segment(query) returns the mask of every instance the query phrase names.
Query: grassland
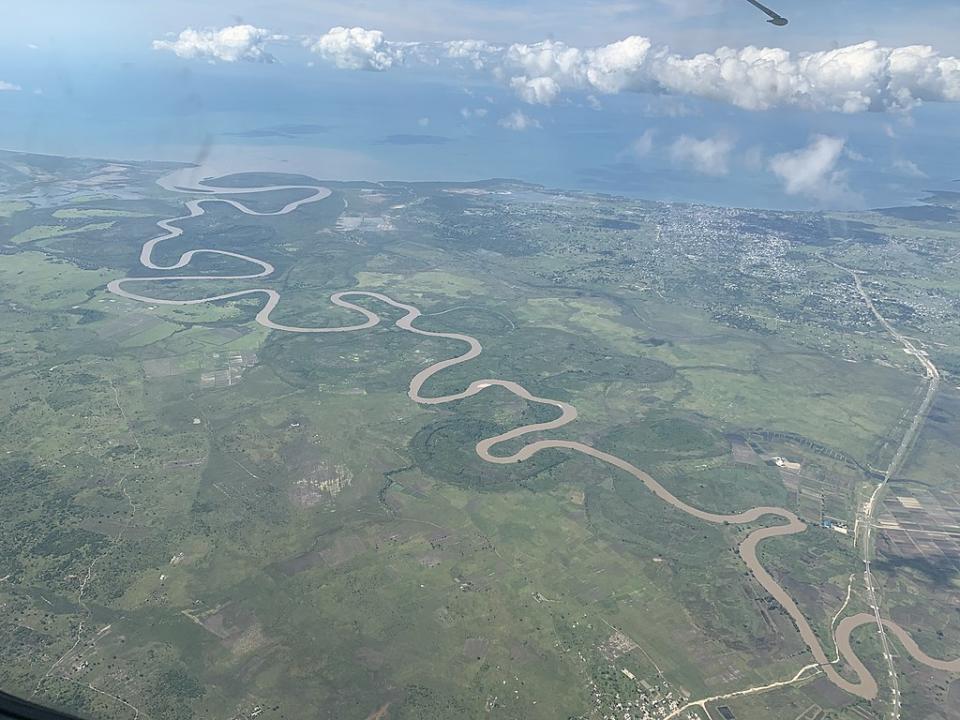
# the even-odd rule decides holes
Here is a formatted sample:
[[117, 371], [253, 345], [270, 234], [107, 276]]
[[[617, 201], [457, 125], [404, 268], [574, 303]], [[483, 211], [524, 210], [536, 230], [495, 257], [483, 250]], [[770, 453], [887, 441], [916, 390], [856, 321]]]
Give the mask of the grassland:
[[[384, 707], [386, 718], [600, 718], [640, 690], [622, 671], [695, 699], [787, 679], [810, 660], [790, 620], [747, 573], [735, 550], [749, 528], [705, 525], [659, 502], [632, 478], [586, 458], [551, 450], [515, 467], [486, 464], [471, 449], [478, 439], [550, 414], [495, 391], [431, 410], [413, 405], [405, 394], [411, 375], [462, 346], [401, 332], [390, 324], [338, 337], [270, 333], [253, 321], [260, 299], [182, 307], [135, 303], [105, 293], [107, 280], [143, 272], [136, 259], [156, 220], [182, 214], [182, 201], [153, 184], [168, 167], [131, 164], [122, 197], [103, 187], [79, 200], [70, 183], [100, 173], [100, 163], [1, 155], [0, 175], [7, 197], [39, 192], [46, 204], [5, 204], [0, 230], [0, 687], [99, 718], [368, 718]], [[914, 301], [952, 293], [950, 273], [915, 251], [924, 227], [888, 216], [835, 219], [664, 206], [603, 197], [555, 196], [510, 184], [511, 195], [451, 194], [444, 185], [335, 183], [330, 198], [282, 217], [248, 217], [215, 203], [158, 252], [161, 263], [199, 245], [255, 255], [278, 267], [270, 284], [284, 294], [273, 319], [302, 325], [341, 324], [352, 317], [326, 300], [337, 289], [380, 290], [423, 309], [418, 327], [477, 336], [485, 353], [433, 379], [425, 392], [447, 394], [482, 376], [517, 379], [534, 393], [575, 403], [581, 417], [550, 437], [582, 440], [632, 461], [695, 506], [724, 513], [767, 504], [791, 508], [815, 526], [821, 513], [851, 524], [872, 470], [888, 462], [922, 386], [917, 370], [869, 319], [825, 256], [858, 264], [887, 296], [917, 308], [900, 316], [939, 362], [958, 340], [952, 319]], [[812, 526], [802, 534], [765, 543], [760, 557], [794, 596], [826, 645], [850, 575], [861, 569], [849, 536]], [[936, 656], [960, 646], [956, 617], [957, 568], [906, 565], [890, 555], [877, 574], [891, 612]], [[832, 718], [883, 717], [885, 700], [863, 703], [818, 680], [727, 704], [739, 718], [795, 718], [814, 705]], [[946, 391], [899, 481], [956, 493], [957, 397]], [[956, 680], [914, 667], [903, 657], [904, 717], [956, 716]], [[264, 285], [258, 280], [246, 284], [168, 285], [157, 297], [187, 297]], [[857, 648], [875, 673], [882, 669], [875, 637], [863, 628]], [[870, 223], [887, 244], [835, 235], [852, 222]], [[947, 258], [960, 236], [940, 227], [925, 250]], [[247, 200], [266, 210], [301, 196], [287, 191]], [[765, 460], [775, 455], [801, 463], [798, 480]], [[237, 265], [199, 257], [193, 271], [215, 273]], [[239, 185], [301, 181], [297, 177], [258, 176], [234, 179]], [[911, 258], [901, 273], [886, 256], [892, 242]], [[390, 222], [337, 225], [346, 205], [351, 214]], [[865, 609], [855, 590], [850, 610]]]

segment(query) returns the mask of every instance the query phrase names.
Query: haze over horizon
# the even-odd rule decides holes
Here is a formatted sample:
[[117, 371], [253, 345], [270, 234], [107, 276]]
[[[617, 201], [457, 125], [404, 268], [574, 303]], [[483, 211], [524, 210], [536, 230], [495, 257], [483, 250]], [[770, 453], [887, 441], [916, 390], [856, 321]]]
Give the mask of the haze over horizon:
[[[773, 3], [792, 22], [785, 28], [772, 27], [756, 9], [738, 0], [645, 0], [556, 7], [550, 3], [491, 4], [437, 0], [401, 10], [392, 3], [314, 6], [290, 0], [267, 8], [246, 2], [214, 7], [174, 1], [148, 10], [104, 0], [77, 9], [48, 5], [50, 13], [14, 10], [0, 36], [0, 146], [10, 150], [127, 159], [208, 160], [220, 166], [294, 168], [322, 177], [343, 179], [446, 180], [509, 177], [572, 189], [587, 189], [666, 199], [776, 208], [855, 208], [912, 202], [930, 188], [946, 188], [958, 175], [950, 148], [960, 140], [954, 116], [960, 93], [960, 40], [946, 28], [960, 24], [960, 10], [952, 3], [930, 0], [905, 8], [893, 2]], [[92, 19], [108, 12], [126, 31], [113, 33]]]

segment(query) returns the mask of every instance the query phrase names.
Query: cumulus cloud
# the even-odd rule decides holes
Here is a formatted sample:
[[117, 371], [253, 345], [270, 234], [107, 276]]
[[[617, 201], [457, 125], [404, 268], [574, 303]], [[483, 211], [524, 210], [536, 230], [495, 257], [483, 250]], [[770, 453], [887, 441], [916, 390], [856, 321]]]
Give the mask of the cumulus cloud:
[[702, 174], [717, 176], [726, 175], [729, 171], [729, 164], [730, 156], [735, 144], [731, 139], [721, 136], [699, 139], [686, 135], [682, 135], [672, 143], [670, 149], [671, 159], [677, 164], [689, 167]]
[[783, 182], [785, 192], [790, 195], [803, 195], [827, 202], [849, 202], [853, 196], [847, 184], [844, 171], [837, 168], [838, 161], [843, 155], [845, 144], [844, 139], [825, 135], [817, 135], [812, 138], [808, 146], [794, 151], [773, 155], [769, 164], [771, 170]]
[[560, 87], [572, 89], [583, 89], [607, 93], [613, 93], [630, 88], [631, 82], [637, 78], [651, 53], [652, 43], [648, 38], [632, 36], [605, 46], [584, 50], [568, 46], [561, 42], [547, 41], [531, 45], [523, 44], [510, 45], [504, 52], [502, 62], [509, 68], [521, 68], [528, 79], [550, 78]]
[[474, 40], [457, 40], [440, 43], [441, 55], [451, 59], [468, 61], [474, 68], [479, 70], [484, 68], [489, 60], [501, 52], [502, 48], [484, 41]]
[[785, 49], [749, 46], [742, 48], [721, 47], [715, 51], [688, 56], [675, 53], [643, 36], [631, 36], [604, 46], [582, 49], [551, 40], [530, 44], [497, 45], [477, 40], [425, 43], [398, 43], [387, 40], [376, 30], [334, 28], [311, 46], [340, 68], [385, 70], [408, 59], [435, 65], [445, 62], [465, 63], [507, 83], [523, 101], [533, 104], [552, 104], [562, 92], [579, 91], [591, 94], [611, 94], [628, 91], [697, 97], [727, 103], [749, 110], [784, 108], [851, 113], [870, 111], [903, 111], [925, 102], [960, 102], [960, 58], [943, 56], [929, 46], [884, 47], [874, 41], [829, 50], [794, 54]]
[[873, 41], [822, 52], [794, 54], [782, 49], [749, 47], [738, 49], [723, 47], [713, 52], [687, 57], [671, 53], [667, 48], [654, 46], [649, 39], [637, 36], [586, 51], [549, 41], [535, 45], [513, 45], [503, 55], [505, 66], [523, 68], [527, 85], [539, 78], [550, 78], [557, 87], [607, 93], [634, 91], [689, 95], [727, 103], [749, 110], [765, 110], [777, 107], [796, 107], [800, 109], [851, 113], [875, 110], [906, 110], [925, 100], [960, 102], [960, 58], [942, 57], [929, 46], [886, 48]]
[[19, 91], [22, 89], [19, 85], [5, 81], [0, 80], [0, 91]]
[[561, 91], [560, 87], [555, 80], [549, 77], [542, 77], [528, 78], [524, 76], [518, 76], [511, 79], [510, 86], [522, 100], [530, 104], [538, 104], [549, 105], [557, 98]]
[[318, 39], [308, 44], [309, 49], [337, 67], [343, 69], [357, 70], [384, 71], [402, 63], [404, 58], [404, 48], [410, 45], [385, 41], [382, 32], [377, 30], [369, 30], [359, 27], [348, 28], [344, 27], [334, 27]]
[[504, 128], [515, 131], [524, 131], [530, 129], [541, 127], [540, 123], [535, 119], [525, 114], [521, 110], [516, 110], [498, 121], [498, 125]]
[[170, 51], [182, 58], [203, 58], [228, 62], [235, 62], [241, 60], [259, 62], [274, 62], [275, 58], [264, 49], [264, 43], [271, 39], [283, 39], [283, 36], [273, 35], [268, 30], [250, 25], [236, 25], [218, 29], [195, 30], [189, 27], [181, 32], [175, 40], [157, 40], [152, 43], [154, 49]]
[[[613, 94], [627, 91], [703, 98], [755, 111], [782, 108], [851, 113], [870, 111], [905, 111], [923, 102], [960, 102], [960, 58], [942, 55], [930, 46], [883, 47], [876, 40], [824, 51], [793, 53], [785, 49], [750, 46], [742, 48], [721, 47], [712, 52], [684, 56], [637, 34], [599, 47], [579, 48], [552, 40], [529, 44], [499, 45], [480, 40], [462, 40], [442, 42], [399, 42], [387, 40], [381, 31], [359, 27], [334, 27], [322, 36], [306, 40], [305, 45], [324, 60], [342, 69], [383, 71], [409, 64], [441, 65], [449, 62], [487, 73], [511, 87], [520, 99], [530, 104], [550, 105], [565, 92], [582, 92], [588, 95]], [[220, 29], [195, 30], [187, 27], [174, 39], [154, 41], [153, 47], [187, 58], [204, 58], [233, 62], [239, 60], [270, 62], [275, 58], [263, 48], [266, 41], [283, 39], [253, 25], [237, 25]]]

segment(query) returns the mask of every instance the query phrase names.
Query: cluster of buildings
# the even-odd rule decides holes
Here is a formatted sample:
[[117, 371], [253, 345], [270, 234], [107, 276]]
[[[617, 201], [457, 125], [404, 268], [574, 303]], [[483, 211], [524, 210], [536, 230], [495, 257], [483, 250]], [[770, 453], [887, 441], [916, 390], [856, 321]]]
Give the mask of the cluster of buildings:
[[673, 689], [664, 679], [655, 684], [638, 678], [628, 668], [621, 668], [620, 673], [629, 681], [627, 690], [616, 690], [612, 692], [600, 686], [597, 682], [591, 680], [590, 687], [595, 707], [599, 712], [602, 720], [664, 720], [668, 717], [677, 720], [700, 720], [694, 709], [678, 715], [679, 710], [689, 699], [687, 693]]

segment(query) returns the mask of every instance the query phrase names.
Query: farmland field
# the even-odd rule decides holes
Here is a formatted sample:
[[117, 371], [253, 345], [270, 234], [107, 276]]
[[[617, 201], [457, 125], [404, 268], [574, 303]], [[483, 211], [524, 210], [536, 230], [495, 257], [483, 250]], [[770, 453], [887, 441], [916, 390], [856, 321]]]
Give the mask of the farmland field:
[[[110, 182], [75, 192], [76, 180], [102, 175], [104, 162], [0, 153], [0, 660], [0, 688], [97, 718], [605, 718], [628, 702], [659, 717], [707, 717], [693, 702], [783, 682], [782, 687], [704, 703], [744, 718], [882, 718], [890, 696], [863, 697], [838, 688], [817, 664], [790, 614], [737, 551], [749, 535], [780, 522], [773, 514], [744, 521], [705, 522], [654, 494], [637, 476], [569, 446], [581, 443], [639, 468], [685, 505], [723, 517], [766, 506], [795, 515], [803, 530], [760, 543], [757, 560], [792, 599], [831, 659], [836, 615], [871, 612], [858, 529], [871, 494], [881, 481], [868, 557], [884, 613], [934, 658], [953, 659], [960, 649], [960, 474], [960, 303], [956, 296], [960, 233], [951, 223], [868, 212], [830, 215], [723, 209], [559, 192], [507, 180], [467, 184], [319, 183], [310, 177], [247, 173], [209, 182], [245, 208], [209, 201], [142, 264], [141, 247], [193, 197], [156, 184], [178, 165], [114, 163]], [[958, 674], [921, 664], [891, 635], [905, 718], [960, 718]], [[536, 441], [558, 441], [519, 463], [496, 464], [474, 449], [479, 441], [523, 426], [554, 421], [562, 403], [576, 407], [577, 420], [535, 435], [509, 438], [490, 452], [502, 458]], [[465, 351], [449, 334], [468, 335], [483, 353], [425, 379], [423, 398], [453, 398], [433, 405], [411, 399], [411, 377]], [[875, 623], [852, 632], [853, 649], [873, 677], [888, 671]], [[287, 332], [264, 323], [265, 287], [280, 296], [268, 319], [281, 328], [333, 328], [360, 323], [363, 309], [381, 321], [352, 333]], [[531, 402], [506, 385], [465, 390], [483, 378], [509, 380], [549, 403]], [[879, 313], [919, 350], [907, 353], [858, 292], [858, 282]], [[420, 309], [412, 333], [398, 303]], [[956, 194], [941, 193], [928, 202], [952, 208]], [[330, 302], [344, 290], [359, 310]], [[227, 294], [227, 299], [189, 305], [177, 302]], [[843, 660], [837, 670], [851, 683], [858, 677]], [[932, 387], [921, 356], [938, 368]], [[250, 257], [274, 268], [261, 278]], [[312, 201], [310, 187], [322, 185], [329, 193]], [[871, 226], [869, 241], [849, 229]]]

